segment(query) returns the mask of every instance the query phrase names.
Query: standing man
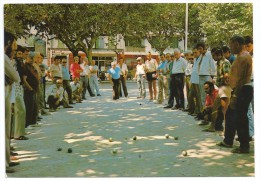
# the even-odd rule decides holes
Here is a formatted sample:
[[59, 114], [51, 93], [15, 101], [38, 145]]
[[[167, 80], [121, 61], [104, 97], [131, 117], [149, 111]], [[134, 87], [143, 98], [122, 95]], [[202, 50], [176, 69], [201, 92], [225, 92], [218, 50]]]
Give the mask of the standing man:
[[[191, 85], [188, 97], [188, 104], [189, 106], [188, 111], [190, 115], [194, 115], [195, 116], [202, 111], [202, 105], [200, 93], [199, 84], [198, 66], [199, 56], [200, 58], [200, 53], [195, 46], [193, 49], [194, 61], [192, 70], [190, 80]], [[195, 98], [196, 101], [194, 101]], [[196, 105], [195, 103], [196, 102]]]
[[157, 69], [158, 79], [158, 85], [159, 89], [158, 98], [156, 103], [158, 104], [162, 104], [164, 100], [163, 93], [164, 91], [165, 100], [168, 100], [168, 92], [169, 94], [168, 86], [167, 69], [167, 63], [168, 63], [167, 59], [166, 59], [164, 54], [161, 54], [160, 59], [160, 63]]
[[221, 48], [213, 48], [211, 51], [213, 58], [216, 62], [217, 68], [216, 66], [217, 72], [216, 85], [217, 86], [219, 87], [221, 85], [223, 78], [225, 74], [225, 73], [229, 73], [230, 71], [231, 65], [229, 61], [224, 57], [223, 52]]
[[142, 98], [143, 100], [146, 96], [145, 83], [145, 64], [143, 64], [142, 59], [143, 58], [139, 57], [135, 60], [137, 60], [136, 72], [135, 77], [137, 80], [138, 87], [139, 91], [139, 96], [136, 98]]
[[231, 55], [230, 48], [227, 46], [223, 46], [222, 48], [224, 55], [225, 59], [226, 58], [232, 65], [233, 63], [236, 59], [236, 58], [232, 53]]
[[52, 78], [53, 84], [56, 84], [56, 80], [61, 79], [62, 77], [62, 72], [60, 64], [60, 59], [56, 56], [55, 58], [54, 56], [54, 61], [52, 65], [50, 67], [49, 72], [48, 70], [51, 80]]
[[[98, 96], [101, 96], [99, 90], [98, 79], [97, 74], [98, 70], [98, 66], [96, 65], [95, 64], [95, 60], [92, 60], [91, 62], [91, 66], [89, 66], [90, 74], [90, 80], [89, 78], [91, 91], [94, 95]], [[96, 95], [95, 93], [96, 90]]]
[[34, 61], [34, 52], [30, 52], [25, 64], [25, 76], [23, 77], [24, 87], [25, 85], [24, 96], [24, 100], [26, 108], [26, 125], [24, 126], [28, 127], [30, 125], [35, 125], [37, 121], [37, 113], [38, 115], [37, 108], [37, 101], [36, 97], [39, 86], [39, 76], [37, 72], [37, 71], [33, 65]]
[[168, 104], [164, 107], [165, 109], [172, 108], [174, 104], [174, 82], [173, 84], [174, 78], [172, 74], [172, 71], [171, 71], [173, 67], [173, 64], [176, 58], [175, 58], [174, 54], [170, 55], [168, 54], [167, 53], [166, 58], [169, 59], [170, 57], [170, 63], [169, 60], [168, 60], [167, 69], [168, 78], [169, 90], [169, 95]]
[[229, 107], [226, 114], [225, 137], [223, 141], [217, 144], [217, 145], [225, 147], [232, 147], [234, 139], [236, 132], [237, 132], [239, 143], [240, 141], [240, 147], [236, 148], [237, 149], [232, 150], [232, 153], [249, 153], [250, 149], [249, 140], [249, 130], [247, 113], [250, 102], [253, 96], [253, 87], [251, 82], [252, 66], [252, 58], [248, 52], [246, 51], [245, 42], [244, 38], [240, 36], [236, 35], [230, 39], [230, 48], [232, 53], [237, 54], [237, 58], [235, 62], [231, 65], [230, 80], [230, 87], [234, 90], [232, 94]]
[[83, 64], [82, 62], [80, 65], [83, 71], [80, 74], [80, 79], [82, 86], [82, 99], [86, 100], [84, 99], [86, 99], [85, 93], [86, 95], [86, 90], [88, 90], [90, 96], [92, 96], [92, 92], [89, 85], [90, 69], [89, 71], [88, 59], [86, 56], [83, 60]]
[[80, 65], [79, 64], [79, 58], [78, 56], [74, 56], [74, 63], [70, 65], [70, 70], [73, 81], [75, 77], [81, 78], [80, 77], [80, 73], [83, 71]]
[[62, 81], [63, 85], [63, 89], [67, 92], [69, 101], [69, 104], [74, 104], [73, 100], [72, 99], [72, 91], [70, 83], [70, 74], [68, 68], [67, 61], [66, 59], [62, 59], [62, 67], [61, 65], [62, 71], [62, 77], [63, 77]]
[[8, 173], [12, 173], [15, 171], [9, 167], [17, 165], [20, 163], [10, 162], [10, 142], [11, 122], [11, 98], [12, 86], [13, 82], [17, 82], [16, 83], [20, 82], [19, 74], [18, 73], [14, 68], [11, 63], [10, 59], [14, 54], [17, 48], [16, 39], [14, 35], [8, 32], [4, 31], [4, 48], [5, 54], [4, 58], [5, 82], [5, 153], [6, 159], [5, 157], [6, 163], [6, 172]]
[[24, 100], [24, 90], [23, 85], [24, 67], [23, 59], [22, 57], [24, 48], [18, 45], [16, 56], [14, 64], [19, 74], [20, 78], [21, 81], [19, 83], [15, 83], [13, 84], [13, 88], [15, 93], [14, 96], [15, 96], [14, 107], [14, 124], [13, 128], [14, 132], [14, 139], [19, 140], [25, 140], [29, 138], [25, 137], [25, 126], [26, 114], [26, 110]]
[[148, 52], [146, 56], [147, 60], [146, 59], [145, 66], [146, 76], [148, 83], [150, 97], [150, 101], [156, 100], [157, 92], [156, 83], [157, 75], [156, 70], [158, 66], [157, 61], [154, 59], [152, 59], [151, 52]]
[[[249, 106], [247, 116], [248, 114], [249, 126], [249, 140], [253, 140], [254, 132], [254, 95], [252, 99], [252, 100]], [[253, 38], [250, 36], [245, 36], [246, 49], [250, 54], [252, 57], [252, 61], [253, 61]], [[252, 72], [251, 77], [252, 86], [254, 86], [254, 76], [253, 69], [252, 67]], [[253, 62], [252, 63], [252, 66], [254, 65]]]
[[119, 86], [120, 90], [119, 95], [120, 93], [120, 97], [122, 97], [122, 93], [121, 84], [124, 92], [124, 95], [127, 99], [128, 95], [126, 84], [126, 82], [128, 71], [127, 65], [124, 62], [124, 61], [123, 57], [120, 57], [119, 61], [120, 62], [116, 65], [119, 66], [120, 70], [120, 81], [121, 85]]
[[179, 49], [175, 49], [174, 51], [174, 55], [176, 60], [173, 63], [172, 69], [173, 83], [173, 91], [175, 96], [174, 96], [176, 100], [176, 104], [174, 108], [171, 109], [175, 110], [176, 109], [183, 110], [185, 105], [184, 104], [184, 79], [186, 66], [186, 61], [185, 59], [181, 57], [181, 54]]
[[116, 67], [116, 62], [112, 62], [111, 64], [111, 68], [107, 71], [109, 74], [109, 79], [112, 85], [113, 89], [113, 100], [115, 100], [119, 99], [119, 94], [120, 78], [120, 69], [117, 65]]
[[199, 82], [201, 97], [201, 101], [204, 107], [205, 103], [206, 94], [204, 91], [204, 83], [207, 81], [212, 81], [214, 76], [216, 75], [216, 70], [215, 63], [210, 52], [207, 51], [206, 46], [204, 42], [201, 42], [196, 45], [197, 50], [201, 53], [200, 54], [198, 65]]

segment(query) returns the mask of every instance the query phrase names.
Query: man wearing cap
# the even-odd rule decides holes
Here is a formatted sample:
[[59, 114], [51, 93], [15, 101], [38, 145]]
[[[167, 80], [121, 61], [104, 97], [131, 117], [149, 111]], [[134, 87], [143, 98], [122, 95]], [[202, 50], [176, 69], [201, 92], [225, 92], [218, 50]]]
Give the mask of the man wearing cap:
[[142, 59], [143, 58], [139, 57], [135, 60], [137, 60], [136, 72], [135, 77], [137, 80], [138, 87], [139, 91], [139, 96], [136, 98], [142, 98], [143, 100], [146, 96], [145, 83], [145, 64], [143, 64]]
[[113, 89], [113, 100], [115, 100], [119, 99], [119, 94], [120, 78], [120, 69], [117, 65], [116, 67], [116, 62], [112, 62], [111, 64], [111, 68], [106, 72], [109, 73], [109, 79], [112, 85]]

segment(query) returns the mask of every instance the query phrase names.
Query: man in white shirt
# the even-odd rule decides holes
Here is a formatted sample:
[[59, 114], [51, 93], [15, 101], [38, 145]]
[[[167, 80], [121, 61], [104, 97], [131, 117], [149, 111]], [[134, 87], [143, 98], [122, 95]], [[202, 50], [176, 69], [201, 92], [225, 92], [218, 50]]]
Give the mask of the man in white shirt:
[[10, 56], [11, 58], [14, 54], [17, 48], [16, 39], [14, 35], [8, 32], [4, 31], [4, 49], [5, 53], [4, 57], [5, 83], [5, 141], [6, 171], [8, 173], [12, 173], [15, 171], [9, 167], [17, 165], [20, 163], [12, 162], [10, 160], [10, 139], [11, 119], [11, 101], [12, 83], [15, 82], [20, 82], [20, 78], [18, 73], [14, 68], [11, 63]]
[[[121, 58], [120, 56], [119, 61], [117, 65], [120, 69], [120, 82], [122, 85], [123, 90], [124, 92], [124, 96], [127, 97], [128, 97], [128, 93], [126, 85], [126, 82], [128, 71], [127, 65], [124, 62], [124, 60], [122, 56]], [[120, 89], [119, 94], [121, 98], [122, 96], [122, 90], [120, 85], [119, 87], [119, 91]]]
[[57, 79], [61, 79], [62, 77], [62, 69], [60, 63], [61, 60], [56, 56], [54, 59], [54, 61], [52, 65], [51, 65], [49, 70], [48, 70], [50, 77], [53, 81], [54, 85], [55, 84]]
[[82, 99], [86, 100], [84, 99], [86, 99], [85, 93], [86, 95], [86, 91], [88, 88], [89, 95], [92, 96], [93, 96], [89, 85], [90, 69], [89, 71], [88, 59], [86, 56], [83, 60], [83, 64], [82, 62], [80, 65], [83, 71], [80, 74], [80, 79], [82, 86]]
[[146, 76], [148, 83], [150, 97], [150, 101], [156, 100], [157, 93], [156, 82], [158, 76], [156, 72], [156, 70], [158, 66], [158, 64], [156, 60], [152, 58], [151, 52], [148, 52], [146, 56], [147, 60], [145, 62], [145, 66]]
[[49, 103], [49, 111], [52, 112], [56, 111], [57, 108], [61, 105], [63, 105], [64, 108], [73, 108], [71, 105], [70, 107], [66, 101], [65, 101], [63, 96], [64, 90], [62, 86], [62, 79], [58, 79], [57, 81], [56, 79], [56, 84], [51, 85], [47, 91], [46, 94], [46, 101], [48, 105]]
[[139, 96], [136, 98], [142, 98], [143, 100], [146, 96], [145, 83], [145, 64], [143, 64], [142, 59], [143, 58], [139, 57], [135, 60], [137, 60], [136, 72], [135, 77], [137, 80], [138, 87], [139, 91]]
[[198, 59], [198, 66], [199, 82], [201, 97], [201, 101], [204, 107], [205, 104], [206, 94], [203, 87], [205, 82], [210, 81], [212, 81], [213, 78], [216, 74], [216, 68], [214, 60], [212, 57], [211, 53], [208, 51], [207, 51], [205, 43], [201, 42], [196, 45], [196, 47], [201, 54], [199, 58]]
[[186, 61], [185, 59], [181, 57], [181, 54], [179, 49], [175, 49], [174, 51], [174, 55], [176, 59], [173, 63], [172, 70], [171, 69], [173, 78], [172, 80], [173, 82], [173, 93], [176, 100], [176, 104], [174, 108], [172, 108], [173, 110], [178, 109], [183, 110], [184, 108], [184, 79], [186, 66]]
[[97, 75], [98, 69], [98, 67], [99, 66], [95, 65], [95, 60], [92, 60], [91, 63], [90, 67], [89, 65], [90, 75], [89, 83], [90, 85], [91, 91], [95, 96], [95, 92], [96, 90], [96, 95], [99, 96], [101, 96], [99, 90], [98, 79]]

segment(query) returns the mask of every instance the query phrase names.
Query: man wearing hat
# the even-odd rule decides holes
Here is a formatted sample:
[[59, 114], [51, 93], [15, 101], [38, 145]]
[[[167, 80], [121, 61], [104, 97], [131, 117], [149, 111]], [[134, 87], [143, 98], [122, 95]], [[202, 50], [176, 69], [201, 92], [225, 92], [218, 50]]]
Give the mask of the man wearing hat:
[[142, 59], [143, 58], [139, 57], [135, 60], [137, 60], [136, 72], [135, 77], [137, 79], [137, 83], [139, 91], [139, 96], [136, 98], [142, 98], [143, 100], [146, 96], [145, 83], [145, 64], [143, 64]]

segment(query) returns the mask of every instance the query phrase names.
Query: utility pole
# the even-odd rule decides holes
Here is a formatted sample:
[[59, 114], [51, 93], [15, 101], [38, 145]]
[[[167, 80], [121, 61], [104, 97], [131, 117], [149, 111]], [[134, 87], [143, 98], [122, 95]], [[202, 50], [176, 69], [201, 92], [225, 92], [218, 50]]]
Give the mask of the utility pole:
[[187, 51], [188, 36], [188, 3], [186, 3], [186, 9], [185, 24], [185, 46], [184, 50]]

